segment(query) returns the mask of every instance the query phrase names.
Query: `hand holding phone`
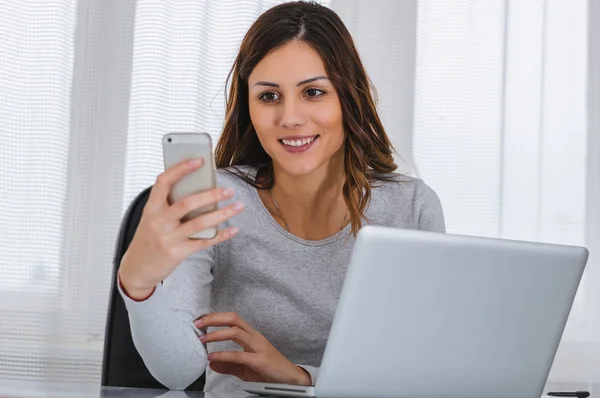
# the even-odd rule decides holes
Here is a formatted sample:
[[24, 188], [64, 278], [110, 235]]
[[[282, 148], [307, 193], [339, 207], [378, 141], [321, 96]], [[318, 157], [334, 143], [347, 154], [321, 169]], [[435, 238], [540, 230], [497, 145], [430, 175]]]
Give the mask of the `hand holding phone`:
[[[212, 165], [202, 158], [186, 158], [167, 168], [157, 179], [152, 189], [133, 239], [120, 264], [119, 273], [121, 283], [128, 296], [139, 301], [150, 296], [156, 285], [166, 278], [184, 259], [196, 252], [232, 238], [238, 231], [234, 228], [229, 228], [218, 231], [211, 239], [196, 239], [209, 231], [217, 231], [217, 226], [243, 211], [244, 205], [238, 202], [219, 209], [217, 203], [233, 198], [233, 191], [225, 188], [214, 188], [214, 180], [204, 179], [205, 174], [193, 174], [204, 168], [212, 169]], [[206, 185], [198, 186], [201, 179]], [[189, 191], [194, 193], [184, 195]]]
[[[194, 170], [173, 184], [168, 195], [168, 204], [174, 204], [191, 195], [211, 190], [216, 188], [216, 172], [213, 161], [211, 138], [209, 134], [201, 133], [170, 133], [163, 136], [163, 150], [164, 164], [166, 170], [183, 161], [195, 158], [202, 158], [204, 162], [203, 167]], [[192, 210], [182, 218], [184, 222], [213, 211], [217, 210], [217, 203], [215, 202]], [[199, 239], [213, 239], [217, 234], [219, 226], [211, 226], [206, 229], [198, 232], [190, 237]]]

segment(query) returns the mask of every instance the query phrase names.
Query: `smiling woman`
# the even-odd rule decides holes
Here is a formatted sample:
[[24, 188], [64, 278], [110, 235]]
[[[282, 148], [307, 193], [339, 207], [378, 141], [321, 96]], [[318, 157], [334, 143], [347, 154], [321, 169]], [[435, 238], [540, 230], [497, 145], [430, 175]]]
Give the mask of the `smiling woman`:
[[[162, 173], [153, 188], [138, 230], [120, 266], [120, 291], [127, 305], [134, 343], [154, 377], [170, 388], [184, 389], [206, 370], [206, 391], [239, 390], [241, 380], [310, 385], [315, 382], [356, 236], [362, 225], [375, 224], [391, 227], [445, 232], [442, 208], [436, 193], [421, 180], [394, 173], [393, 149], [375, 109], [371, 86], [347, 28], [332, 10], [314, 3], [290, 2], [275, 7], [262, 14], [246, 34], [230, 74], [231, 82], [224, 129], [216, 148], [218, 190], [191, 196], [171, 205], [165, 202], [172, 184], [201, 164], [182, 163]], [[226, 204], [218, 210], [185, 222], [180, 221], [187, 211], [216, 202]], [[224, 226], [214, 240], [195, 241], [189, 238], [195, 231], [218, 225]]]
[[[334, 167], [333, 162], [341, 166], [344, 153], [341, 149], [344, 141], [344, 133], [341, 107], [335, 88], [326, 76], [325, 66], [317, 52], [309, 45], [304, 42], [296, 40], [286, 44], [263, 59], [254, 69], [248, 79], [249, 87], [249, 109], [253, 127], [262, 147], [275, 164], [275, 168], [289, 175], [302, 176], [310, 173], [321, 167]], [[267, 78], [276, 83], [263, 81]], [[300, 156], [290, 156], [290, 154], [303, 154]]]
[[[231, 90], [228, 101], [225, 127], [216, 150], [217, 167], [248, 165], [258, 171], [258, 180], [251, 176], [244, 179], [257, 189], [268, 208], [274, 197], [279, 197], [283, 203], [289, 202], [285, 197], [290, 190], [285, 184], [293, 176], [293, 186], [308, 184], [307, 190], [314, 191], [314, 181], [321, 180], [334, 191], [342, 190], [343, 203], [335, 203], [337, 211], [325, 208], [322, 215], [313, 211], [315, 220], [332, 219], [331, 227], [337, 228], [349, 220], [353, 233], [357, 232], [371, 196], [371, 184], [375, 181], [390, 181], [389, 174], [396, 170], [392, 146], [377, 113], [373, 96], [374, 89], [365, 71], [351, 36], [341, 20], [333, 11], [325, 7], [312, 4], [304, 4], [304, 11], [298, 7], [290, 14], [292, 5], [275, 7], [264, 14], [249, 30], [241, 45], [240, 50], [230, 74]], [[285, 209], [276, 209], [275, 215], [281, 223]], [[307, 232], [291, 226], [300, 235]], [[287, 214], [287, 218], [294, 218], [294, 214]], [[299, 224], [293, 220], [288, 224]]]
[[[321, 136], [321, 134], [303, 135], [292, 135], [288, 134], [278, 140], [286, 151], [290, 153], [300, 153], [309, 149], [314, 141]], [[306, 89], [305, 85], [328, 78], [324, 76], [317, 76], [312, 78], [304, 80], [296, 84], [297, 90], [306, 100], [315, 102], [327, 94], [327, 90], [316, 88], [310, 88]], [[274, 92], [267, 91], [260, 94], [257, 98], [259, 103], [272, 104], [282, 100], [282, 96]], [[255, 105], [254, 101], [250, 101], [250, 110], [252, 119], [260, 122], [261, 113], [265, 115], [266, 111]], [[294, 123], [288, 120], [284, 121], [283, 118], [276, 115], [268, 115], [275, 118], [275, 125], [282, 125], [287, 124], [292, 129], [302, 127], [305, 123], [299, 123], [294, 127]], [[258, 81], [252, 85], [253, 88], [270, 87], [281, 89], [280, 84], [271, 83], [262, 81]], [[341, 123], [341, 115], [338, 115], [339, 104], [338, 104], [331, 114], [334, 124], [336, 115]], [[295, 55], [299, 55], [306, 51], [310, 53], [311, 47], [306, 47], [298, 51]], [[324, 114], [326, 114], [326, 104], [319, 109]], [[344, 133], [340, 131], [340, 145], [338, 145], [338, 149], [341, 144]], [[259, 139], [264, 148], [266, 136], [262, 141], [259, 134]], [[314, 53], [304, 58], [313, 57], [318, 57], [318, 54]], [[300, 41], [286, 46], [301, 45]], [[264, 67], [268, 64], [266, 60], [261, 63]], [[293, 97], [295, 93], [293, 91], [289, 97]], [[257, 134], [263, 130], [259, 127]], [[260, 70], [258, 66], [253, 74], [255, 74], [257, 69]], [[314, 84], [314, 86], [319, 86], [319, 84]], [[269, 127], [265, 125], [265, 130]], [[267, 119], [265, 123], [269, 123]], [[273, 154], [269, 155], [273, 158]], [[298, 60], [302, 63], [303, 60]]]

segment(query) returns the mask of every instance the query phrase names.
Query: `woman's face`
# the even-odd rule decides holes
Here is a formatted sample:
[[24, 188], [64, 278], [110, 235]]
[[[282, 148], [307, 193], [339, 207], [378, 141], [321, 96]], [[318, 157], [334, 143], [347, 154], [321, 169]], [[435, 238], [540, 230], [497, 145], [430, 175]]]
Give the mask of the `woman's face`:
[[307, 175], [324, 166], [337, 154], [342, 154], [341, 150], [344, 139], [343, 123], [341, 106], [333, 85], [327, 77], [324, 64], [317, 52], [309, 45], [300, 41], [292, 41], [272, 52], [259, 62], [248, 78], [249, 96], [249, 109], [251, 120], [264, 149], [273, 160], [275, 166], [288, 174], [298, 176]]

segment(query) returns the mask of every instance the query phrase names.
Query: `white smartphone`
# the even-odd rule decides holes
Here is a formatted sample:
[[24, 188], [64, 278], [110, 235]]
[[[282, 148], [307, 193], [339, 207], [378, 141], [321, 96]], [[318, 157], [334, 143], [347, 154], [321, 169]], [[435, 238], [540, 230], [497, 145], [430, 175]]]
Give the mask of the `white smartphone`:
[[[213, 158], [212, 144], [210, 135], [205, 133], [188, 133], [169, 133], [163, 136], [163, 151], [165, 170], [178, 163], [190, 158], [203, 158], [204, 162], [203, 166], [187, 175], [173, 185], [168, 197], [169, 204], [175, 203], [187, 196], [216, 188], [216, 173]], [[185, 216], [181, 221], [184, 222], [206, 213], [217, 210], [218, 204], [216, 203], [211, 205], [206, 206], [194, 210]], [[191, 238], [198, 239], [211, 239], [217, 236], [218, 228], [215, 227], [195, 233]]]

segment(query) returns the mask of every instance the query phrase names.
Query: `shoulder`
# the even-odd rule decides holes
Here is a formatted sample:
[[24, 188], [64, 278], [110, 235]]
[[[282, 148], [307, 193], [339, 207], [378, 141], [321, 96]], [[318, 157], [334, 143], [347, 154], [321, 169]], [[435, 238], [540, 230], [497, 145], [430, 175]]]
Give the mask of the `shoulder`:
[[237, 166], [218, 169], [216, 171], [216, 186], [222, 188], [233, 188], [234, 192], [234, 195], [231, 199], [221, 202], [221, 207], [232, 203], [235, 201], [239, 201], [244, 203], [246, 207], [246, 211], [243, 213], [248, 213], [251, 207], [255, 207], [256, 203], [256, 188], [250, 183], [254, 181], [256, 171], [247, 166]]
[[418, 229], [428, 230], [440, 232], [445, 232], [445, 226], [442, 205], [440, 199], [435, 190], [421, 179], [397, 173], [391, 173], [379, 176], [372, 184], [373, 190], [373, 199], [377, 199], [378, 205], [409, 212], [414, 215], [416, 225]]
[[249, 181], [253, 180], [256, 171], [254, 169], [247, 166], [238, 166], [234, 167], [230, 167], [218, 169], [216, 171], [216, 175], [217, 185], [222, 187], [245, 188], [250, 187]]
[[439, 200], [434, 190], [421, 179], [398, 173], [390, 173], [377, 176], [371, 184], [373, 189], [388, 198], [395, 201], [401, 198], [410, 200], [416, 203], [431, 201]]

